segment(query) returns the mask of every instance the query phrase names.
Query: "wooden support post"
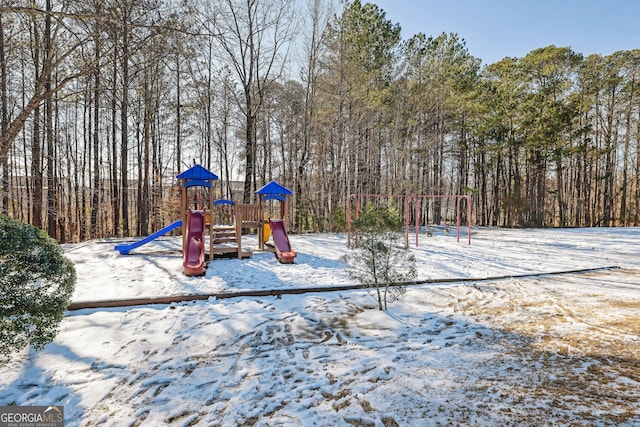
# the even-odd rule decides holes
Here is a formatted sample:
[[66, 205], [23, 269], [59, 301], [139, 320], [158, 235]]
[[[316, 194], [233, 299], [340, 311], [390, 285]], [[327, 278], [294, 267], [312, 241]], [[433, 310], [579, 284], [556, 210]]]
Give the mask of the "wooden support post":
[[258, 232], [259, 246], [260, 251], [264, 251], [265, 242], [264, 239], [264, 197], [261, 193], [259, 196], [259, 208], [257, 214], [258, 218], [257, 219], [258, 224], [259, 224], [258, 228]]
[[242, 212], [239, 210], [235, 212], [235, 231], [236, 239], [237, 253], [238, 259], [242, 259], [242, 223], [243, 219]]
[[[209, 189], [209, 260], [213, 261], [214, 258], [213, 243], [214, 238], [213, 233], [213, 226], [215, 222], [214, 219], [214, 211], [213, 207], [214, 197], [215, 187], [214, 189], [215, 182], [211, 181], [210, 180], [211, 186]], [[206, 211], [205, 213], [205, 219], [206, 217]]]
[[188, 215], [187, 212], [187, 203], [188, 205], [187, 196], [187, 190], [184, 185], [185, 181], [183, 180], [179, 180], [179, 184], [181, 189], [181, 205], [182, 227], [182, 250], [184, 254], [186, 243], [186, 239], [187, 219]]

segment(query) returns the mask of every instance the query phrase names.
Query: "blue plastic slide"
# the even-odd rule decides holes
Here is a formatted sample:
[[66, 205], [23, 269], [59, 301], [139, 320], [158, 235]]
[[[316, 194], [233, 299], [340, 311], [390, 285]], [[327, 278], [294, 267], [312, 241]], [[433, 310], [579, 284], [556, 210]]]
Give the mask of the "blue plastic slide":
[[128, 244], [123, 244], [115, 246], [114, 249], [120, 252], [121, 255], [128, 255], [130, 251], [139, 247], [166, 234], [175, 229], [182, 226], [182, 219], [175, 222], [152, 234], [138, 241]]

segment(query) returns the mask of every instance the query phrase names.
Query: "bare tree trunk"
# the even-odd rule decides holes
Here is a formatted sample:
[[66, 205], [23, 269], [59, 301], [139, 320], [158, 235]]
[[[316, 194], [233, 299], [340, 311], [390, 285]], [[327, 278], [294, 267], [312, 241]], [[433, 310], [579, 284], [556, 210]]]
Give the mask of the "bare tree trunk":
[[[39, 107], [40, 101], [39, 99], [33, 109], [33, 123], [31, 155], [32, 200], [32, 207], [31, 224], [38, 228], [42, 228], [43, 179], [43, 174], [41, 164], [41, 159], [42, 155], [41, 151], [40, 130], [40, 111]], [[34, 22], [33, 28], [34, 46], [33, 56], [34, 62], [34, 71], [36, 79], [40, 81], [40, 39], [38, 29]], [[24, 117], [25, 122], [28, 115]], [[29, 107], [28, 103], [25, 110]]]
[[[79, 148], [77, 131], [75, 126], [74, 129], [70, 137], [73, 142], [73, 146], [70, 149], [70, 157], [74, 157], [73, 166], [69, 173], [70, 193], [72, 192], [73, 196], [73, 204], [75, 220], [74, 223], [75, 237], [81, 241], [85, 238], [82, 234], [82, 221], [84, 212], [80, 211], [80, 191], [81, 185], [80, 180], [81, 168]], [[77, 123], [78, 121], [78, 105], [76, 104], [73, 109], [73, 121]]]
[[253, 113], [253, 100], [251, 92], [251, 89], [248, 85], [245, 89], [246, 114], [245, 127], [245, 148], [244, 152], [245, 156], [245, 173], [243, 197], [243, 203], [251, 203], [253, 185], [255, 173], [255, 147], [256, 143], [254, 137], [255, 116]]
[[[630, 158], [630, 150], [632, 130], [632, 120], [633, 112], [634, 96], [636, 89], [636, 84], [635, 75], [632, 75], [629, 85], [629, 97], [625, 115], [626, 115], [624, 147], [623, 162], [623, 167], [622, 186], [620, 190], [621, 194], [620, 209], [620, 225], [627, 226], [630, 222], [630, 215], [628, 215], [627, 208], [628, 179]], [[636, 153], [637, 157], [640, 153]]]
[[114, 57], [113, 63], [112, 76], [111, 107], [111, 155], [112, 159], [111, 170], [111, 199], [113, 206], [113, 222], [112, 235], [118, 235], [120, 223], [120, 191], [118, 170], [117, 123], [117, 86], [116, 84], [118, 75], [117, 68], [117, 62]]
[[146, 102], [145, 100], [147, 95], [143, 93], [143, 98], [138, 100], [138, 106], [136, 110], [139, 112], [140, 116], [135, 121], [135, 139], [137, 172], [136, 189], [136, 198], [135, 209], [137, 221], [135, 221], [136, 225], [136, 230], [135, 232], [137, 236], [143, 236], [142, 231], [143, 221], [142, 216], [144, 207], [143, 192], [143, 167], [141, 167], [143, 160], [144, 129], [146, 118], [145, 106]]
[[[57, 217], [56, 212], [57, 196], [57, 185], [55, 177], [56, 168], [55, 155], [55, 139], [53, 125], [53, 110], [52, 97], [45, 98], [45, 118], [46, 128], [47, 156], [46, 160], [47, 168], [47, 230], [50, 237], [57, 238]], [[51, 18], [48, 14], [45, 19], [46, 23], [45, 28], [45, 57], [47, 62], [51, 62], [51, 56], [53, 55], [51, 43]], [[47, 73], [45, 87], [46, 92], [51, 91], [51, 71], [49, 67]], [[50, 0], [47, 0], [47, 10], [51, 9]]]
[[[87, 118], [90, 113], [89, 111], [90, 107], [87, 103], [84, 103], [83, 114], [82, 112], [84, 126], [82, 136], [83, 145], [82, 152], [82, 157], [80, 169], [81, 173], [81, 186], [80, 193], [81, 197], [80, 206], [80, 233], [81, 239], [86, 239], [90, 234], [90, 230], [87, 229], [87, 218], [86, 214], [87, 210], [87, 188], [91, 187], [90, 164], [91, 159], [89, 157], [91, 149], [90, 133], [90, 129], [87, 129]], [[85, 96], [90, 99], [90, 88], [87, 86]]]
[[181, 102], [181, 82], [180, 61], [177, 52], [176, 55], [176, 101], [176, 168], [175, 173], [178, 174], [181, 172], [182, 166], [182, 139], [181, 141], [182, 131], [181, 127], [182, 125], [182, 119], [181, 115], [182, 109]]
[[130, 82], [129, 69], [129, 36], [128, 29], [125, 25], [123, 28], [122, 49], [122, 82], [121, 105], [120, 127], [121, 129], [121, 160], [120, 177], [121, 185], [120, 185], [122, 213], [122, 226], [121, 231], [123, 236], [128, 237], [130, 232], [129, 227], [128, 168], [128, 111], [129, 97], [128, 95]]
[[145, 93], [145, 98], [143, 132], [142, 139], [143, 137], [142, 161], [139, 165], [139, 168], [142, 169], [142, 178], [141, 201], [139, 208], [139, 213], [138, 222], [140, 226], [139, 234], [144, 236], [149, 234], [149, 225], [150, 179], [150, 167], [149, 163], [150, 155], [150, 142], [152, 130], [153, 112], [152, 88], [150, 83], [147, 78]]
[[[100, 109], [100, 87], [101, 83], [100, 74], [101, 70], [97, 65], [92, 77], [94, 85], [93, 92], [93, 167], [94, 176], [93, 181], [90, 222], [90, 238], [94, 239], [98, 237], [98, 222], [99, 200], [101, 189], [101, 181], [99, 155], [101, 143], [99, 143], [100, 139], [99, 113]], [[98, 31], [96, 32], [94, 52], [94, 59], [98, 65], [100, 56], [100, 36]]]
[[[1, 12], [0, 15], [0, 102], [1, 106], [0, 117], [0, 133], [4, 134], [8, 128], [7, 83], [7, 68], [5, 52], [5, 44], [4, 27]], [[2, 213], [7, 214], [9, 213], [9, 193], [10, 189], [9, 180], [9, 166], [8, 155], [0, 165], [2, 168], [2, 201], [0, 209]]]
[[565, 199], [564, 182], [563, 180], [564, 176], [564, 169], [561, 155], [558, 155], [556, 159], [556, 175], [557, 195], [558, 215], [559, 227], [567, 227], [566, 214], [567, 204]]
[[[636, 150], [636, 170], [635, 187], [634, 222], [634, 226], [640, 225], [640, 172], [640, 153], [640, 139], [639, 137], [635, 144]], [[640, 117], [636, 114], [636, 135], [640, 135]]]
[[[161, 150], [160, 144], [161, 140], [154, 131], [154, 135], [152, 139], [152, 157], [151, 161], [152, 173], [152, 199], [151, 230], [157, 230], [164, 225], [162, 220], [161, 211], [162, 213], [163, 182], [162, 178], [163, 174], [162, 167], [162, 160], [160, 156]], [[155, 103], [156, 111], [160, 110], [160, 99], [157, 99]], [[159, 129], [159, 124], [160, 120], [159, 115], [156, 115], [157, 126]]]

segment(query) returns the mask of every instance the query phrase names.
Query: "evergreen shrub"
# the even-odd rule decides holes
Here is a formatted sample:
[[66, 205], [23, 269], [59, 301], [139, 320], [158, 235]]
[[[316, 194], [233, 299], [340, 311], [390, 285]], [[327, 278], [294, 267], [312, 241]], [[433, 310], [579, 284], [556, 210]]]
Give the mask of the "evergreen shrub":
[[66, 258], [57, 242], [45, 234], [42, 230], [15, 220], [0, 213], [0, 354], [6, 356], [29, 345], [38, 351], [54, 339], [71, 298], [76, 282], [76, 276], [73, 264]]

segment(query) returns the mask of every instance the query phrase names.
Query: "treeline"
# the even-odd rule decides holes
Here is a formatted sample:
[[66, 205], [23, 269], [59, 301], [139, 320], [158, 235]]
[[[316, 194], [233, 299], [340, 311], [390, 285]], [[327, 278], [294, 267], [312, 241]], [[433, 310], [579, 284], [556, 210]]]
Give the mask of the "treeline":
[[[421, 33], [402, 41], [399, 25], [388, 20], [383, 9], [358, 0], [338, 5], [318, 0], [85, 0], [20, 2], [0, 0], [1, 211], [44, 229], [61, 241], [114, 236], [145, 235], [178, 218], [175, 175], [198, 162], [221, 177], [220, 196], [252, 200], [254, 190], [274, 178], [295, 193], [290, 205], [293, 230], [324, 230], [338, 226], [351, 193], [446, 195], [471, 194], [476, 224], [506, 226], [639, 226], [640, 198], [640, 49], [586, 57], [568, 47], [544, 46], [520, 58], [507, 58], [484, 67], [456, 33], [428, 37]], [[234, 180], [242, 182], [240, 194], [233, 194]]]

